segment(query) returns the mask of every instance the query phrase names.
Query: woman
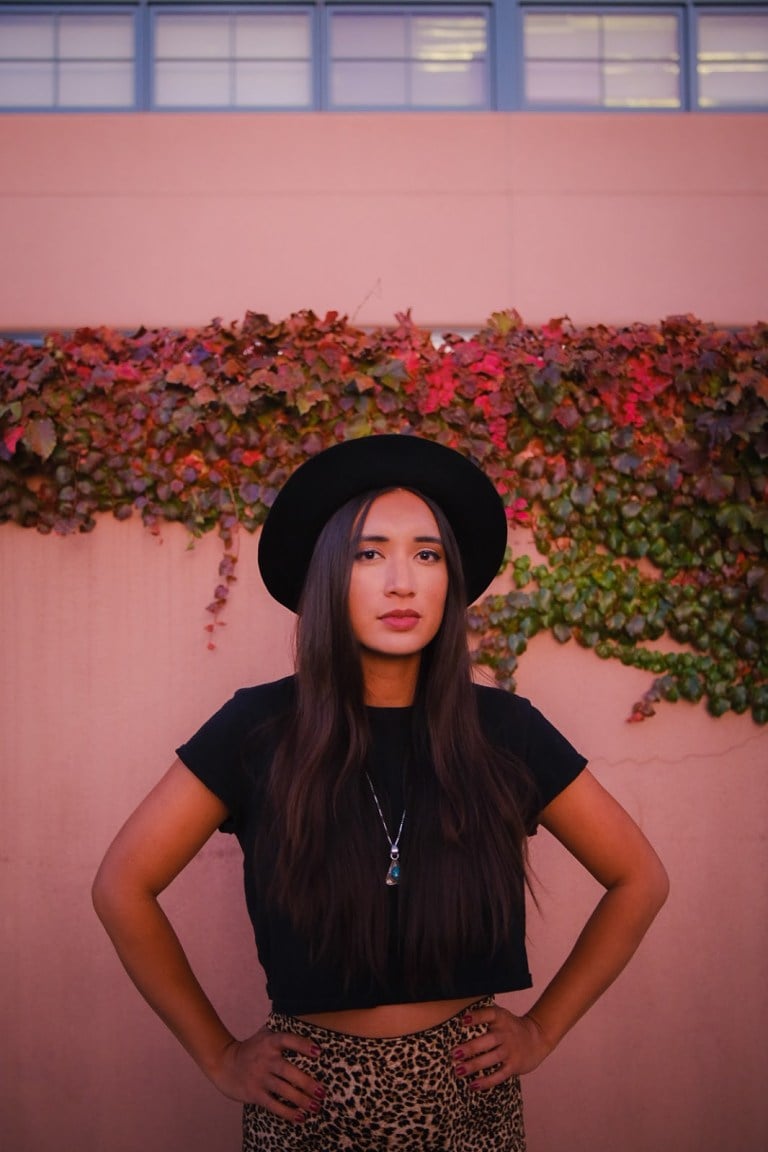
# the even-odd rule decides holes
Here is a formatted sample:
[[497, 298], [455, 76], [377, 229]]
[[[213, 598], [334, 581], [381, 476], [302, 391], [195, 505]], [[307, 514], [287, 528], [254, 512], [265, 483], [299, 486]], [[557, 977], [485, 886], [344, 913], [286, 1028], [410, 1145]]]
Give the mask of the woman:
[[[584, 758], [524, 699], [472, 683], [463, 612], [493, 580], [503, 557], [507, 533], [503, 505], [489, 479], [459, 453], [416, 437], [385, 435], [338, 444], [301, 465], [279, 494], [263, 528], [258, 559], [266, 587], [279, 602], [298, 612], [295, 677], [240, 691], [179, 750], [175, 764], [120, 830], [93, 884], [95, 906], [133, 981], [215, 1085], [244, 1106], [244, 1150], [327, 1148], [520, 1152], [525, 1146], [518, 1076], [536, 1068], [626, 965], [667, 895], [667, 875], [638, 827], [587, 771]], [[256, 1035], [238, 1040], [225, 1028], [199, 985], [156, 898], [219, 827], [237, 835], [245, 856], [245, 894], [274, 1010]], [[524, 939], [525, 839], [541, 823], [605, 887], [605, 893], [558, 974], [523, 1017], [496, 1005], [492, 994], [530, 986]]]

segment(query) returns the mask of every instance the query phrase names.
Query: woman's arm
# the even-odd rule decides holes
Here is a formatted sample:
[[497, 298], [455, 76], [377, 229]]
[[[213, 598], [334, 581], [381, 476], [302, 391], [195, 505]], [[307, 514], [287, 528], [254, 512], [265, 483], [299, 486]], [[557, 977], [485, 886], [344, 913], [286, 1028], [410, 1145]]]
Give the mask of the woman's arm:
[[230, 1098], [262, 1104], [283, 1117], [300, 1120], [322, 1097], [321, 1086], [282, 1057], [287, 1047], [311, 1056], [318, 1055], [304, 1038], [273, 1033], [264, 1029], [241, 1043], [225, 1028], [193, 973], [180, 942], [159, 903], [158, 896], [188, 864], [228, 814], [224, 805], [178, 760], [122, 827], [106, 854], [93, 884], [93, 904], [134, 984], [214, 1084]]
[[589, 772], [585, 771], [541, 812], [540, 821], [606, 889], [565, 962], [525, 1017], [517, 1017], [498, 1007], [473, 1013], [473, 1021], [490, 1024], [487, 1035], [462, 1046], [462, 1055], [456, 1062], [466, 1076], [500, 1063], [493, 1073], [475, 1081], [478, 1087], [491, 1087], [515, 1073], [524, 1073], [536, 1067], [618, 976], [633, 955], [668, 894], [668, 878], [660, 860], [634, 821]]
[[540, 821], [603, 886], [607, 889], [562, 967], [527, 1014], [538, 1027], [550, 1051], [613, 982], [637, 950], [650, 925], [667, 898], [669, 883], [666, 872], [653, 848], [633, 820], [587, 770], [543, 811]]

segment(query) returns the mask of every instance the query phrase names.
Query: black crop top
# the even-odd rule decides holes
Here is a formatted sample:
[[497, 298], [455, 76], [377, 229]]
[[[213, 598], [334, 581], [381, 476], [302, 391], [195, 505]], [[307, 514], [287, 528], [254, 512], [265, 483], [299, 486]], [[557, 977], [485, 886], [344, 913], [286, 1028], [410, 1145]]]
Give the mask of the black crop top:
[[[274, 751], [274, 740], [265, 735], [254, 742], [252, 734], [262, 723], [289, 712], [294, 695], [294, 677], [238, 691], [190, 740], [176, 750], [181, 761], [226, 805], [229, 814], [220, 830], [236, 834], [243, 852], [245, 896], [260, 961], [267, 977], [267, 992], [275, 1010], [297, 1015], [407, 1002], [472, 997], [530, 987], [523, 917], [516, 923], [512, 937], [494, 952], [465, 956], [457, 964], [449, 984], [426, 980], [421, 987], [407, 989], [394, 957], [390, 962], [386, 982], [379, 984], [372, 978], [355, 981], [344, 990], [341, 975], [331, 964], [312, 959], [306, 942], [299, 937], [289, 919], [265, 907], [257, 897], [253, 875], [253, 858], [261, 792]], [[488, 738], [525, 762], [535, 780], [538, 812], [576, 778], [587, 762], [527, 700], [495, 688], [476, 686], [481, 723]], [[410, 708], [371, 708], [369, 717], [374, 744], [373, 768], [375, 779], [393, 812], [402, 812], [402, 782], [399, 767], [409, 728]], [[382, 856], [384, 871], [388, 862], [388, 850], [384, 842]], [[398, 888], [388, 889], [394, 900], [398, 898]]]

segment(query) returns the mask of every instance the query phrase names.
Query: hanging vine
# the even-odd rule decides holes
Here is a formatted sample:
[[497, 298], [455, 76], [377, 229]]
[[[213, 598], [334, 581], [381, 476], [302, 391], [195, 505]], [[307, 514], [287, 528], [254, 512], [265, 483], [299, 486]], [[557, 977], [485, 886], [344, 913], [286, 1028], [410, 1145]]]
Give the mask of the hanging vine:
[[242, 323], [179, 331], [143, 329], [129, 336], [104, 327], [48, 336], [41, 346], [0, 340], [0, 519], [45, 532], [91, 531], [102, 512], [124, 519], [137, 513], [152, 531], [167, 521], [181, 522], [195, 536], [217, 529], [224, 547], [207, 625], [210, 647], [236, 576], [238, 532], [257, 529], [281, 484], [302, 459], [338, 439], [385, 431], [414, 432], [457, 447], [483, 465], [504, 498], [512, 527], [525, 525], [535, 544], [535, 556], [522, 553], [514, 537], [513, 590], [474, 606], [469, 617], [478, 661], [492, 668], [499, 683], [513, 689], [519, 660], [532, 637], [543, 630], [649, 672], [649, 689], [630, 710], [630, 720], [652, 715], [659, 701], [704, 700], [711, 714], [749, 711], [757, 724], [768, 721], [768, 325], [724, 331], [690, 317], [672, 317], [655, 326], [574, 328], [566, 319], [530, 328], [513, 312], [497, 313], [471, 339], [447, 333], [439, 345], [404, 314], [390, 327], [370, 332], [355, 328], [343, 317], [302, 312], [277, 322], [249, 312]]

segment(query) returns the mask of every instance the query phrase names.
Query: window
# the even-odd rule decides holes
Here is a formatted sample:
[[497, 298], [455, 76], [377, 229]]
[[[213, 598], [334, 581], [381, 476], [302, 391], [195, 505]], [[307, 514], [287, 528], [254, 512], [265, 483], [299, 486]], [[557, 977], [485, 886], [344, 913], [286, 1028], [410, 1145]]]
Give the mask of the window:
[[487, 13], [480, 9], [470, 12], [347, 9], [331, 10], [329, 66], [330, 74], [329, 106], [333, 108], [363, 107], [378, 108], [486, 108], [490, 106], [487, 56], [488, 38]]
[[682, 107], [679, 41], [680, 37], [679, 16], [673, 12], [628, 13], [593, 11], [550, 12], [529, 10], [524, 12], [524, 99], [528, 106], [565, 106], [619, 108], [678, 108]]
[[768, 108], [768, 0], [429, 0], [113, 0], [30, 0], [26, 3], [0, 1], [0, 111], [330, 110], [334, 111], [451, 110], [714, 111], [763, 111]]
[[25, 10], [0, 11], [0, 106], [16, 109], [108, 109], [133, 107], [135, 103], [135, 31], [133, 14], [124, 10], [32, 12], [28, 4]]
[[712, 11], [703, 10], [698, 14], [697, 101], [700, 108], [726, 109], [743, 106], [768, 107], [768, 11], [743, 10], [738, 12]]
[[175, 11], [169, 8], [155, 12], [153, 33], [153, 105], [159, 109], [188, 107], [225, 108], [309, 107], [313, 104], [311, 23], [309, 11], [243, 9], [226, 12]]

